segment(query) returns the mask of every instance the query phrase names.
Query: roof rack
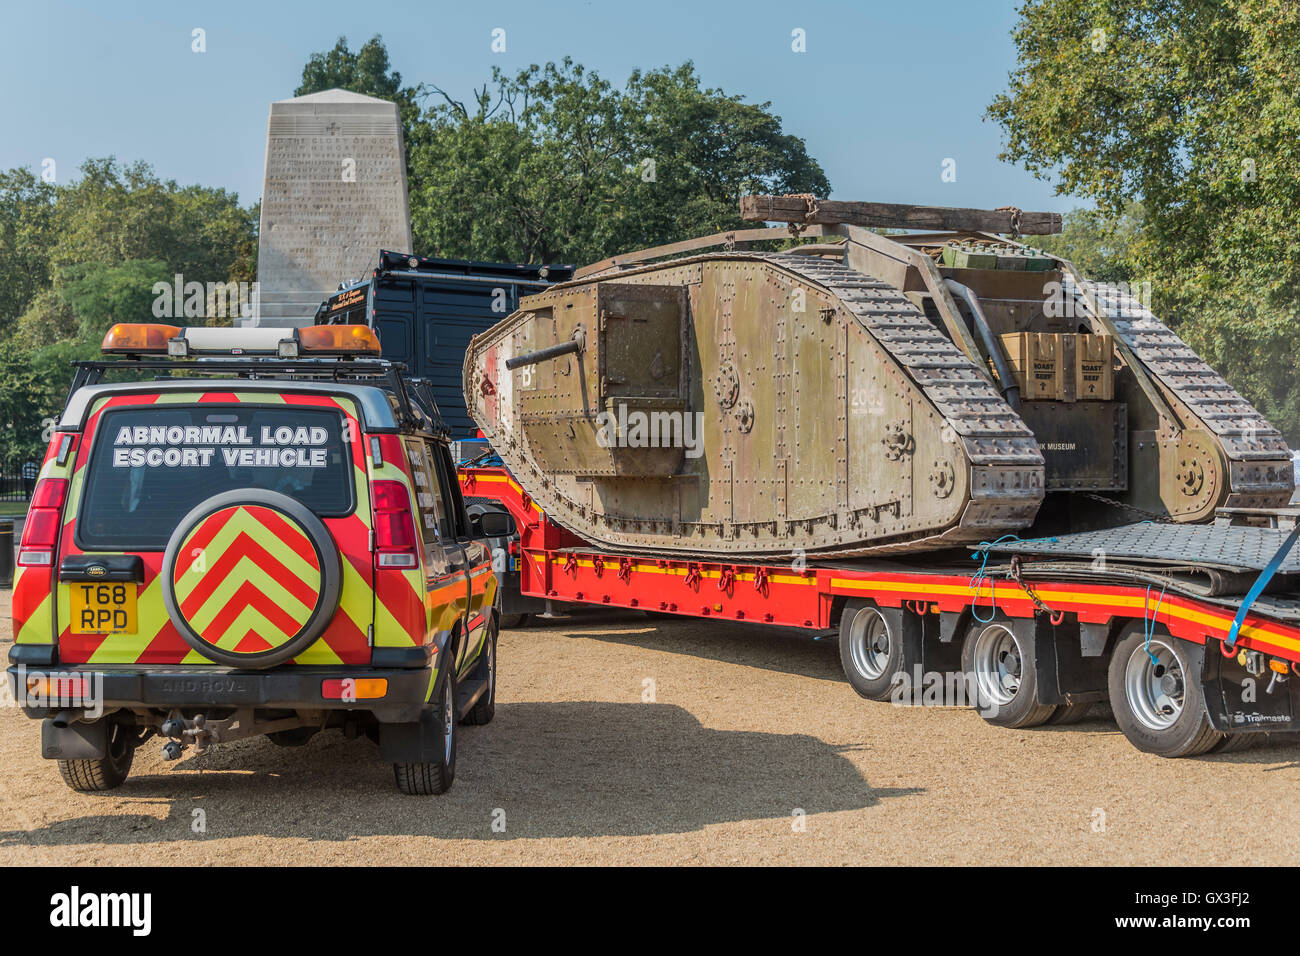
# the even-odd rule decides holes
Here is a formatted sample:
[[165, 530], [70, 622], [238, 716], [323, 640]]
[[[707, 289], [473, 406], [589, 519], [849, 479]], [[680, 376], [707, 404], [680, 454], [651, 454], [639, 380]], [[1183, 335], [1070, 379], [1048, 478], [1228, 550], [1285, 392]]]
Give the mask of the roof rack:
[[406, 432], [425, 431], [444, 438], [450, 438], [450, 430], [443, 421], [426, 380], [405, 377], [406, 365], [381, 358], [311, 358], [281, 359], [276, 357], [175, 359], [160, 356], [156, 358], [134, 358], [93, 360], [73, 362], [74, 376], [68, 392], [69, 399], [79, 388], [99, 384], [106, 373], [117, 371], [132, 373], [150, 371], [162, 373], [159, 377], [170, 378], [174, 373], [184, 377], [217, 375], [254, 380], [330, 381], [369, 384], [389, 392], [395, 400], [399, 416], [399, 430]]

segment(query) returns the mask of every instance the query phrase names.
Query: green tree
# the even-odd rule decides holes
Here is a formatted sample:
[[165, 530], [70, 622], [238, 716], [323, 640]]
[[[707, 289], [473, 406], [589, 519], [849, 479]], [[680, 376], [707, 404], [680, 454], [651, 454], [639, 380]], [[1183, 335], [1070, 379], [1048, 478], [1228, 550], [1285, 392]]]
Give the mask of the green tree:
[[0, 329], [9, 326], [51, 281], [51, 253], [54, 243], [54, 214], [56, 189], [25, 168], [0, 171]]
[[409, 151], [410, 142], [421, 137], [419, 90], [402, 86], [401, 73], [390, 69], [389, 55], [380, 35], [375, 35], [354, 53], [350, 50], [346, 36], [340, 36], [332, 50], [312, 54], [303, 68], [301, 81], [293, 96], [302, 96], [337, 88], [392, 101], [398, 104]]
[[1114, 282], [1132, 282], [1141, 280], [1140, 245], [1144, 239], [1145, 211], [1140, 203], [1130, 203], [1119, 216], [1110, 216], [1097, 209], [1080, 208], [1064, 214], [1062, 233], [1052, 236], [1031, 237], [1028, 241], [1036, 247], [1071, 260], [1085, 276], [1097, 281]]
[[135, 260], [159, 260], [192, 281], [224, 281], [233, 274], [250, 270], [249, 257], [255, 262], [256, 210], [240, 207], [237, 195], [224, 189], [195, 186], [180, 187], [173, 181], [159, 179], [150, 164], [139, 162], [123, 165], [110, 157], [85, 161], [79, 179], [59, 189], [54, 211], [55, 243], [50, 253], [53, 264], [64, 266], [90, 262], [117, 263]]
[[1134, 243], [1134, 268], [1152, 280], [1154, 307], [1259, 407], [1274, 409], [1275, 421], [1294, 442], [1299, 438], [1300, 338], [1278, 333], [1300, 309], [1300, 233], [1293, 226], [1300, 203], [1300, 82], [1300, 7], [1289, 0], [1027, 0], [1013, 35], [1020, 55], [1007, 92], [994, 99], [988, 114], [1003, 125], [1007, 139], [1004, 157], [1056, 182], [1057, 191], [1095, 200], [1101, 215], [1115, 217], [1131, 202], [1141, 201], [1144, 215], [1140, 241]]
[[104, 332], [113, 321], [152, 321], [155, 282], [171, 282], [177, 272], [188, 282], [252, 281], [257, 255], [257, 207], [245, 209], [231, 192], [160, 180], [147, 163], [120, 164], [111, 158], [87, 160], [75, 181], [55, 187], [22, 168], [0, 173], [0, 356], [0, 457], [29, 456], [44, 448], [43, 421], [57, 413], [71, 378], [70, 361], [95, 355]]
[[748, 104], [717, 89], [703, 89], [691, 64], [634, 74], [622, 91], [567, 58], [560, 64], [533, 65], [510, 78], [498, 70], [468, 104], [430, 86], [443, 99], [425, 113], [429, 133], [411, 155], [412, 226], [418, 249], [429, 254], [517, 261], [592, 261], [615, 253], [739, 226], [738, 199], [741, 192], [763, 190], [829, 193], [830, 183], [799, 137], [785, 133], [768, 103]]

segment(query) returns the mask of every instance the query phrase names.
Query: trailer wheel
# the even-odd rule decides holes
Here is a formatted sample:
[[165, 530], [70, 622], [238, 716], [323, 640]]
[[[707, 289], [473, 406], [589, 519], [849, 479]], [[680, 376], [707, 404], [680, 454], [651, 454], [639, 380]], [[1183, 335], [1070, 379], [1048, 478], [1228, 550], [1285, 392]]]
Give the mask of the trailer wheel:
[[513, 629], [520, 628], [526, 625], [529, 619], [529, 613], [518, 613], [514, 614], [506, 614], [500, 616], [500, 627], [503, 629]]
[[1123, 733], [1137, 749], [1166, 757], [1196, 756], [1207, 752], [1224, 738], [1210, 723], [1199, 682], [1201, 663], [1200, 649], [1165, 633], [1154, 633], [1148, 645], [1139, 624], [1130, 626], [1115, 648], [1109, 666], [1108, 679], [1110, 698], [1116, 721]]
[[962, 647], [962, 668], [972, 682], [975, 695], [974, 706], [983, 719], [996, 726], [1015, 728], [1039, 726], [1049, 721], [1058, 709], [1053, 705], [1037, 702], [1036, 666], [1033, 643], [1017, 638], [1009, 621], [1000, 614], [988, 623], [975, 622], [967, 634]]
[[1246, 733], [1229, 733], [1223, 735], [1219, 741], [1212, 745], [1208, 753], [1220, 754], [1235, 753], [1248, 749], [1254, 745], [1260, 737], [1265, 735]]
[[842, 666], [849, 683], [859, 695], [869, 700], [888, 701], [896, 686], [895, 676], [902, 669], [902, 639], [879, 609], [871, 602], [853, 601], [846, 606], [841, 616], [839, 644]]

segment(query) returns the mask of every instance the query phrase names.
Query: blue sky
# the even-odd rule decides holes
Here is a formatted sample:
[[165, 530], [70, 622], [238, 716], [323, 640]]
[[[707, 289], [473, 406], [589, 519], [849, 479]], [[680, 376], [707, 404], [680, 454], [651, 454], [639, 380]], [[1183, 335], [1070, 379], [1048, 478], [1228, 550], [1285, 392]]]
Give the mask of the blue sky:
[[[859, 2], [678, 2], [671, 0], [524, 3], [344, 2], [103, 2], [5, 2], [6, 50], [1, 60], [0, 167], [39, 166], [45, 157], [55, 158], [60, 179], [70, 178], [85, 157], [112, 154], [124, 160], [147, 159], [165, 178], [235, 189], [246, 204], [260, 196], [268, 103], [292, 95], [306, 58], [346, 34], [353, 48], [380, 32], [405, 83], [433, 82], [460, 97], [487, 79], [494, 64], [508, 71], [568, 55], [620, 86], [631, 70], [693, 60], [705, 83], [756, 102], [771, 101], [788, 131], [803, 137], [828, 174], [835, 198], [983, 207], [1015, 204], [1026, 209], [1067, 210], [1082, 204], [1016, 167], [997, 161], [1002, 130], [981, 117], [1015, 63], [1013, 0], [863, 0]], [[206, 30], [207, 53], [191, 52], [191, 30]], [[507, 52], [491, 52], [491, 32], [506, 29]], [[941, 163], [956, 159], [957, 182], [941, 182]], [[805, 30], [807, 53], [791, 52], [791, 32]]]

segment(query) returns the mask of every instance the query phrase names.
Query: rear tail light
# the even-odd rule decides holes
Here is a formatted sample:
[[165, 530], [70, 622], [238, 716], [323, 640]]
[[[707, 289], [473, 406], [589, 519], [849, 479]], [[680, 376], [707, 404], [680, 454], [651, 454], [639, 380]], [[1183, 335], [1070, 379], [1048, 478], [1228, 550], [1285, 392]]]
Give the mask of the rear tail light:
[[30, 697], [37, 697], [52, 701], [60, 702], [76, 700], [81, 701], [89, 701], [91, 692], [90, 683], [87, 678], [57, 675], [39, 675], [27, 677], [27, 692]]
[[322, 681], [322, 699], [345, 701], [383, 698], [387, 692], [387, 678], [352, 678], [328, 678]]
[[372, 493], [376, 568], [414, 568], [418, 566], [418, 557], [415, 524], [408, 491], [401, 482], [393, 480], [374, 481]]
[[53, 558], [62, 524], [61, 517], [67, 490], [67, 480], [60, 478], [46, 478], [40, 480], [35, 487], [22, 535], [17, 563], [21, 566], [51, 566]]

